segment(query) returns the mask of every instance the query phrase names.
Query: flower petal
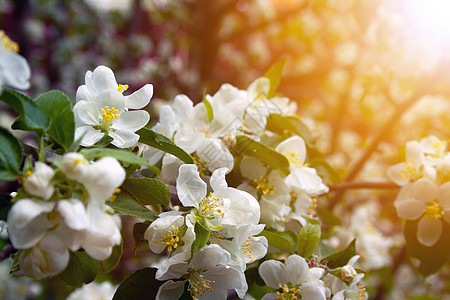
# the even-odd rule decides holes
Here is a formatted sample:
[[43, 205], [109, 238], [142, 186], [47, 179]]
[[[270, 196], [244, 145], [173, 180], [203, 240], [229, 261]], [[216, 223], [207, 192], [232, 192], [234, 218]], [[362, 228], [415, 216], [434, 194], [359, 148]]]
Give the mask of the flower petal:
[[402, 218], [410, 220], [414, 220], [420, 217], [423, 213], [426, 208], [426, 206], [423, 202], [414, 200], [403, 200], [405, 201], [397, 202], [395, 206], [397, 210], [397, 214]]
[[114, 72], [108, 67], [101, 65], [97, 67], [96, 67], [92, 73], [90, 73], [92, 81], [92, 83], [95, 87], [95, 89], [99, 92], [110, 89], [111, 90], [116, 90], [118, 89], [118, 85], [115, 78]]
[[308, 300], [326, 300], [325, 292], [325, 288], [324, 287], [320, 287], [313, 283], [311, 283], [307, 282], [309, 283], [304, 283], [300, 288], [301, 299]]
[[185, 206], [190, 206], [197, 207], [200, 202], [206, 195], [207, 190], [207, 186], [205, 182], [201, 179], [197, 170], [197, 166], [193, 164], [184, 164], [179, 169], [179, 174], [176, 183], [177, 193], [181, 203]]
[[268, 260], [263, 262], [260, 266], [258, 270], [259, 274], [266, 284], [268, 286], [272, 288], [277, 289], [279, 288], [279, 284], [284, 284], [288, 282], [283, 282], [283, 276], [284, 268], [285, 266], [280, 261], [272, 260]]
[[[297, 136], [293, 136], [289, 138], [278, 144], [275, 150], [280, 153], [284, 153], [284, 152], [288, 153], [292, 152], [295, 153], [295, 157], [300, 160], [300, 161], [305, 162], [306, 156], [306, 146], [304, 141], [301, 137]], [[291, 166], [293, 165], [291, 162]]]
[[14, 52], [6, 52], [0, 61], [0, 72], [2, 76], [5, 80], [7, 84], [14, 88], [23, 90], [28, 89], [30, 85], [29, 81], [31, 73], [28, 63], [25, 58], [18, 54]]
[[95, 129], [91, 126], [87, 125], [89, 126], [83, 126], [75, 129], [75, 140], [77, 140], [81, 138], [81, 142], [80, 143], [81, 145], [86, 147], [94, 145], [97, 142], [105, 135], [99, 130]]
[[418, 228], [417, 237], [419, 242], [425, 245], [430, 247], [434, 245], [439, 239], [442, 233], [442, 222], [439, 220], [429, 220], [425, 218], [423, 218], [419, 221]]
[[129, 131], [134, 132], [143, 127], [149, 122], [150, 116], [148, 112], [143, 110], [137, 111], [126, 111], [121, 114], [119, 118], [113, 121], [111, 128], [119, 130], [125, 130]]
[[153, 95], [153, 85], [151, 84], [146, 84], [141, 88], [130, 95], [129, 96], [125, 96], [125, 105], [127, 108], [134, 109], [139, 109], [145, 107], [150, 101]]
[[113, 138], [113, 141], [110, 143], [119, 148], [128, 148], [133, 146], [137, 143], [139, 139], [139, 135], [138, 135], [131, 131], [125, 130], [117, 130], [108, 134]]
[[228, 187], [228, 185], [225, 179], [225, 175], [230, 171], [226, 168], [221, 168], [214, 171], [210, 178], [210, 185], [214, 191], [217, 191]]
[[100, 124], [99, 119], [100, 115], [101, 115], [98, 109], [96, 104], [94, 102], [86, 101], [80, 101], [74, 106], [73, 111], [75, 116], [75, 120], [77, 127], [79, 127], [83, 125], [88, 125], [95, 126]]
[[439, 197], [438, 195], [439, 205], [443, 208], [444, 212], [446, 210], [450, 210], [450, 182], [445, 182], [447, 183], [443, 183], [439, 188], [439, 193], [438, 191]]
[[125, 97], [119, 92], [117, 90], [104, 90], [99, 93], [94, 100], [96, 104], [99, 111], [106, 106], [111, 109], [113, 107], [118, 110], [119, 114], [120, 114], [124, 111], [125, 107]]
[[419, 201], [421, 201], [425, 204], [429, 203], [438, 198], [438, 191], [439, 189], [437, 185], [433, 182], [427, 179], [422, 178], [415, 182], [413, 186], [414, 197]]
[[184, 291], [184, 286], [186, 282], [185, 280], [183, 281], [179, 281], [175, 282], [171, 280], [169, 280], [161, 285], [158, 290], [155, 300], [177, 300], [180, 298]]
[[74, 230], [82, 230], [87, 228], [89, 220], [88, 219], [84, 205], [81, 201], [75, 199], [71, 199], [67, 200], [63, 199], [58, 201], [57, 206], [57, 211], [59, 212], [65, 223], [68, 227]]
[[303, 257], [294, 254], [289, 256], [286, 262], [283, 274], [282, 275], [282, 282], [285, 283], [289, 282], [295, 285], [304, 283], [308, 281], [309, 277], [309, 269], [308, 265]]

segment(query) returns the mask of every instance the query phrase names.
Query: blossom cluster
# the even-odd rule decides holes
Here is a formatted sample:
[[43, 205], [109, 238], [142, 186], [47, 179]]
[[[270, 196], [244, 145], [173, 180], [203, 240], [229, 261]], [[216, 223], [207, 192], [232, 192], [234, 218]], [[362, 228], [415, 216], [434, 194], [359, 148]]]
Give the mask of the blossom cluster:
[[417, 240], [424, 245], [429, 246], [435, 245], [441, 237], [443, 230], [443, 222], [450, 223], [450, 153], [446, 151], [447, 141], [439, 140], [436, 136], [431, 136], [418, 141], [411, 141], [406, 144], [405, 151], [405, 162], [399, 163], [392, 166], [387, 170], [387, 174], [392, 181], [402, 187], [394, 203], [398, 216], [407, 220], [419, 220], [418, 225]]
[[113, 246], [121, 244], [120, 219], [105, 202], [112, 197], [125, 178], [125, 171], [115, 158], [108, 157], [102, 158], [94, 162], [89, 162], [82, 154], [69, 152], [54, 162], [54, 168], [42, 162], [36, 162], [34, 168], [24, 170], [23, 187], [15, 194], [14, 203], [8, 214], [7, 222], [9, 238], [14, 247], [19, 250], [15, 257], [15, 265], [12, 271], [17, 275], [25, 275], [39, 279], [51, 275], [59, 274], [67, 267], [70, 256], [70, 251], [74, 252], [83, 249], [88, 255], [97, 260], [105, 260], [111, 255]]

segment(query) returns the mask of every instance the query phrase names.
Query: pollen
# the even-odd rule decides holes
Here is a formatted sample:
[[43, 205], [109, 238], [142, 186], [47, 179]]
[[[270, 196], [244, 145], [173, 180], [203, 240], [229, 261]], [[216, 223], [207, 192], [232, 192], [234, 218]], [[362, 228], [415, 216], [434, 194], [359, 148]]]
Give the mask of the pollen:
[[283, 290], [281, 292], [279, 291], [276, 293], [277, 297], [277, 299], [282, 300], [298, 300], [299, 298], [298, 294], [300, 293], [300, 289], [297, 287], [295, 287], [289, 288], [288, 285], [284, 284], [284, 285], [279, 284], [279, 288]]
[[124, 85], [120, 84], [119, 83], [118, 88], [117, 90], [121, 93], [122, 93], [128, 89], [129, 87], [128, 85]]
[[211, 220], [215, 219], [219, 217], [223, 218], [224, 217], [224, 213], [222, 208], [224, 204], [223, 205], [223, 201], [219, 198], [213, 197], [212, 193], [209, 194], [209, 195], [202, 200], [199, 204], [199, 215], [206, 218], [206, 219]]
[[206, 167], [206, 163], [201, 160], [196, 156], [192, 156], [193, 161], [194, 163], [197, 167], [200, 177], [206, 176], [205, 175], [208, 170]]
[[436, 199], [428, 204], [424, 211], [424, 216], [427, 220], [431, 221], [433, 220], [437, 220], [442, 218], [444, 214], [444, 212]]
[[196, 299], [199, 297], [203, 297], [206, 292], [213, 292], [214, 289], [210, 286], [216, 283], [214, 280], [208, 280], [204, 279], [204, 275], [200, 273], [203, 271], [200, 269], [196, 270], [191, 268], [188, 268], [189, 287], [186, 289], [190, 292], [192, 299]]
[[19, 48], [17, 43], [11, 40], [4, 32], [5, 31], [0, 30], [0, 39], [3, 46], [8, 52], [13, 52], [17, 53], [19, 52]]
[[407, 162], [405, 162], [405, 167], [401, 170], [399, 172], [400, 176], [405, 179], [415, 179], [413, 180], [420, 178], [420, 175], [417, 169], [414, 165], [415, 161], [414, 160], [410, 160]]
[[282, 154], [287, 158], [290, 163], [291, 164], [295, 165], [297, 168], [305, 166], [304, 167], [308, 166], [303, 162], [303, 161], [298, 158], [295, 152], [283, 152]]
[[276, 190], [276, 188], [269, 184], [269, 178], [266, 176], [261, 176], [260, 178], [256, 179], [255, 178], [252, 182], [256, 184], [256, 190], [264, 195], [268, 194], [272, 195]]
[[160, 243], [166, 246], [168, 246], [166, 250], [171, 251], [177, 248], [179, 243], [180, 239], [178, 236], [179, 228], [172, 225], [171, 228], [173, 230], [168, 230], [166, 234], [160, 234], [160, 239], [162, 240], [154, 240], [154, 243]]
[[358, 285], [359, 289], [358, 296], [358, 300], [363, 300], [367, 298], [365, 297], [367, 292], [366, 288], [363, 282], [361, 281], [362, 282]]
[[254, 256], [253, 258], [252, 251], [253, 245], [252, 245], [250, 240], [251, 238], [251, 236], [249, 236], [245, 243], [242, 246], [242, 248], [244, 252], [244, 254], [246, 254], [252, 263], [254, 260]]
[[120, 114], [118, 114], [118, 110], [112, 106], [110, 110], [108, 106], [105, 106], [105, 107], [101, 109], [102, 113], [102, 118], [104, 121], [108, 121], [111, 122], [116, 119], [120, 117]]
[[433, 148], [434, 148], [435, 152], [434, 156], [439, 158], [444, 156], [444, 151], [446, 147], [448, 141], [446, 140], [437, 140], [439, 141], [434, 141], [431, 143]]
[[310, 216], [314, 216], [316, 215], [317, 207], [317, 196], [313, 196], [312, 198], [312, 202], [309, 208], [309, 214]]

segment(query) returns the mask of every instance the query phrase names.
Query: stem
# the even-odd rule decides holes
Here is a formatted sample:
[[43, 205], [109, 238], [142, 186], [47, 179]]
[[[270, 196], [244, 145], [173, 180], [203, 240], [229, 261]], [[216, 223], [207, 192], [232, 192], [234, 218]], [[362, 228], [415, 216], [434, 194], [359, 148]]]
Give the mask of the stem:
[[39, 153], [39, 160], [40, 162], [44, 162], [45, 160], [45, 154], [46, 152], [44, 140], [44, 134], [40, 135], [38, 135]]
[[5, 250], [0, 251], [0, 262], [10, 257], [10, 255], [16, 252], [17, 252], [17, 248], [16, 250], [13, 246], [9, 246], [4, 249]]
[[395, 184], [391, 182], [375, 182], [365, 181], [361, 181], [359, 182], [345, 182], [331, 186], [330, 189], [333, 190], [337, 191], [349, 189], [398, 189], [399, 187]]

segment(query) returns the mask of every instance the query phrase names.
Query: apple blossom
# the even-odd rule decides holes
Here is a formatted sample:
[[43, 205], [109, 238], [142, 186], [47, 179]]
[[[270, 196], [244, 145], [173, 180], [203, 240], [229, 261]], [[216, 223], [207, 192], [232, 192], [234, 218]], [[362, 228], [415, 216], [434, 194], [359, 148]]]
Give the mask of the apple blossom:
[[5, 31], [0, 30], [0, 88], [6, 85], [19, 89], [24, 90], [28, 89], [30, 85], [29, 81], [31, 73], [28, 63], [25, 58], [18, 54], [19, 48], [17, 44], [8, 38], [4, 32]]
[[47, 201], [52, 195], [54, 191], [54, 187], [51, 181], [54, 175], [54, 170], [49, 166], [44, 163], [40, 162], [36, 162], [34, 171], [28, 176], [26, 176], [23, 186], [28, 193], [34, 196], [42, 198]]

